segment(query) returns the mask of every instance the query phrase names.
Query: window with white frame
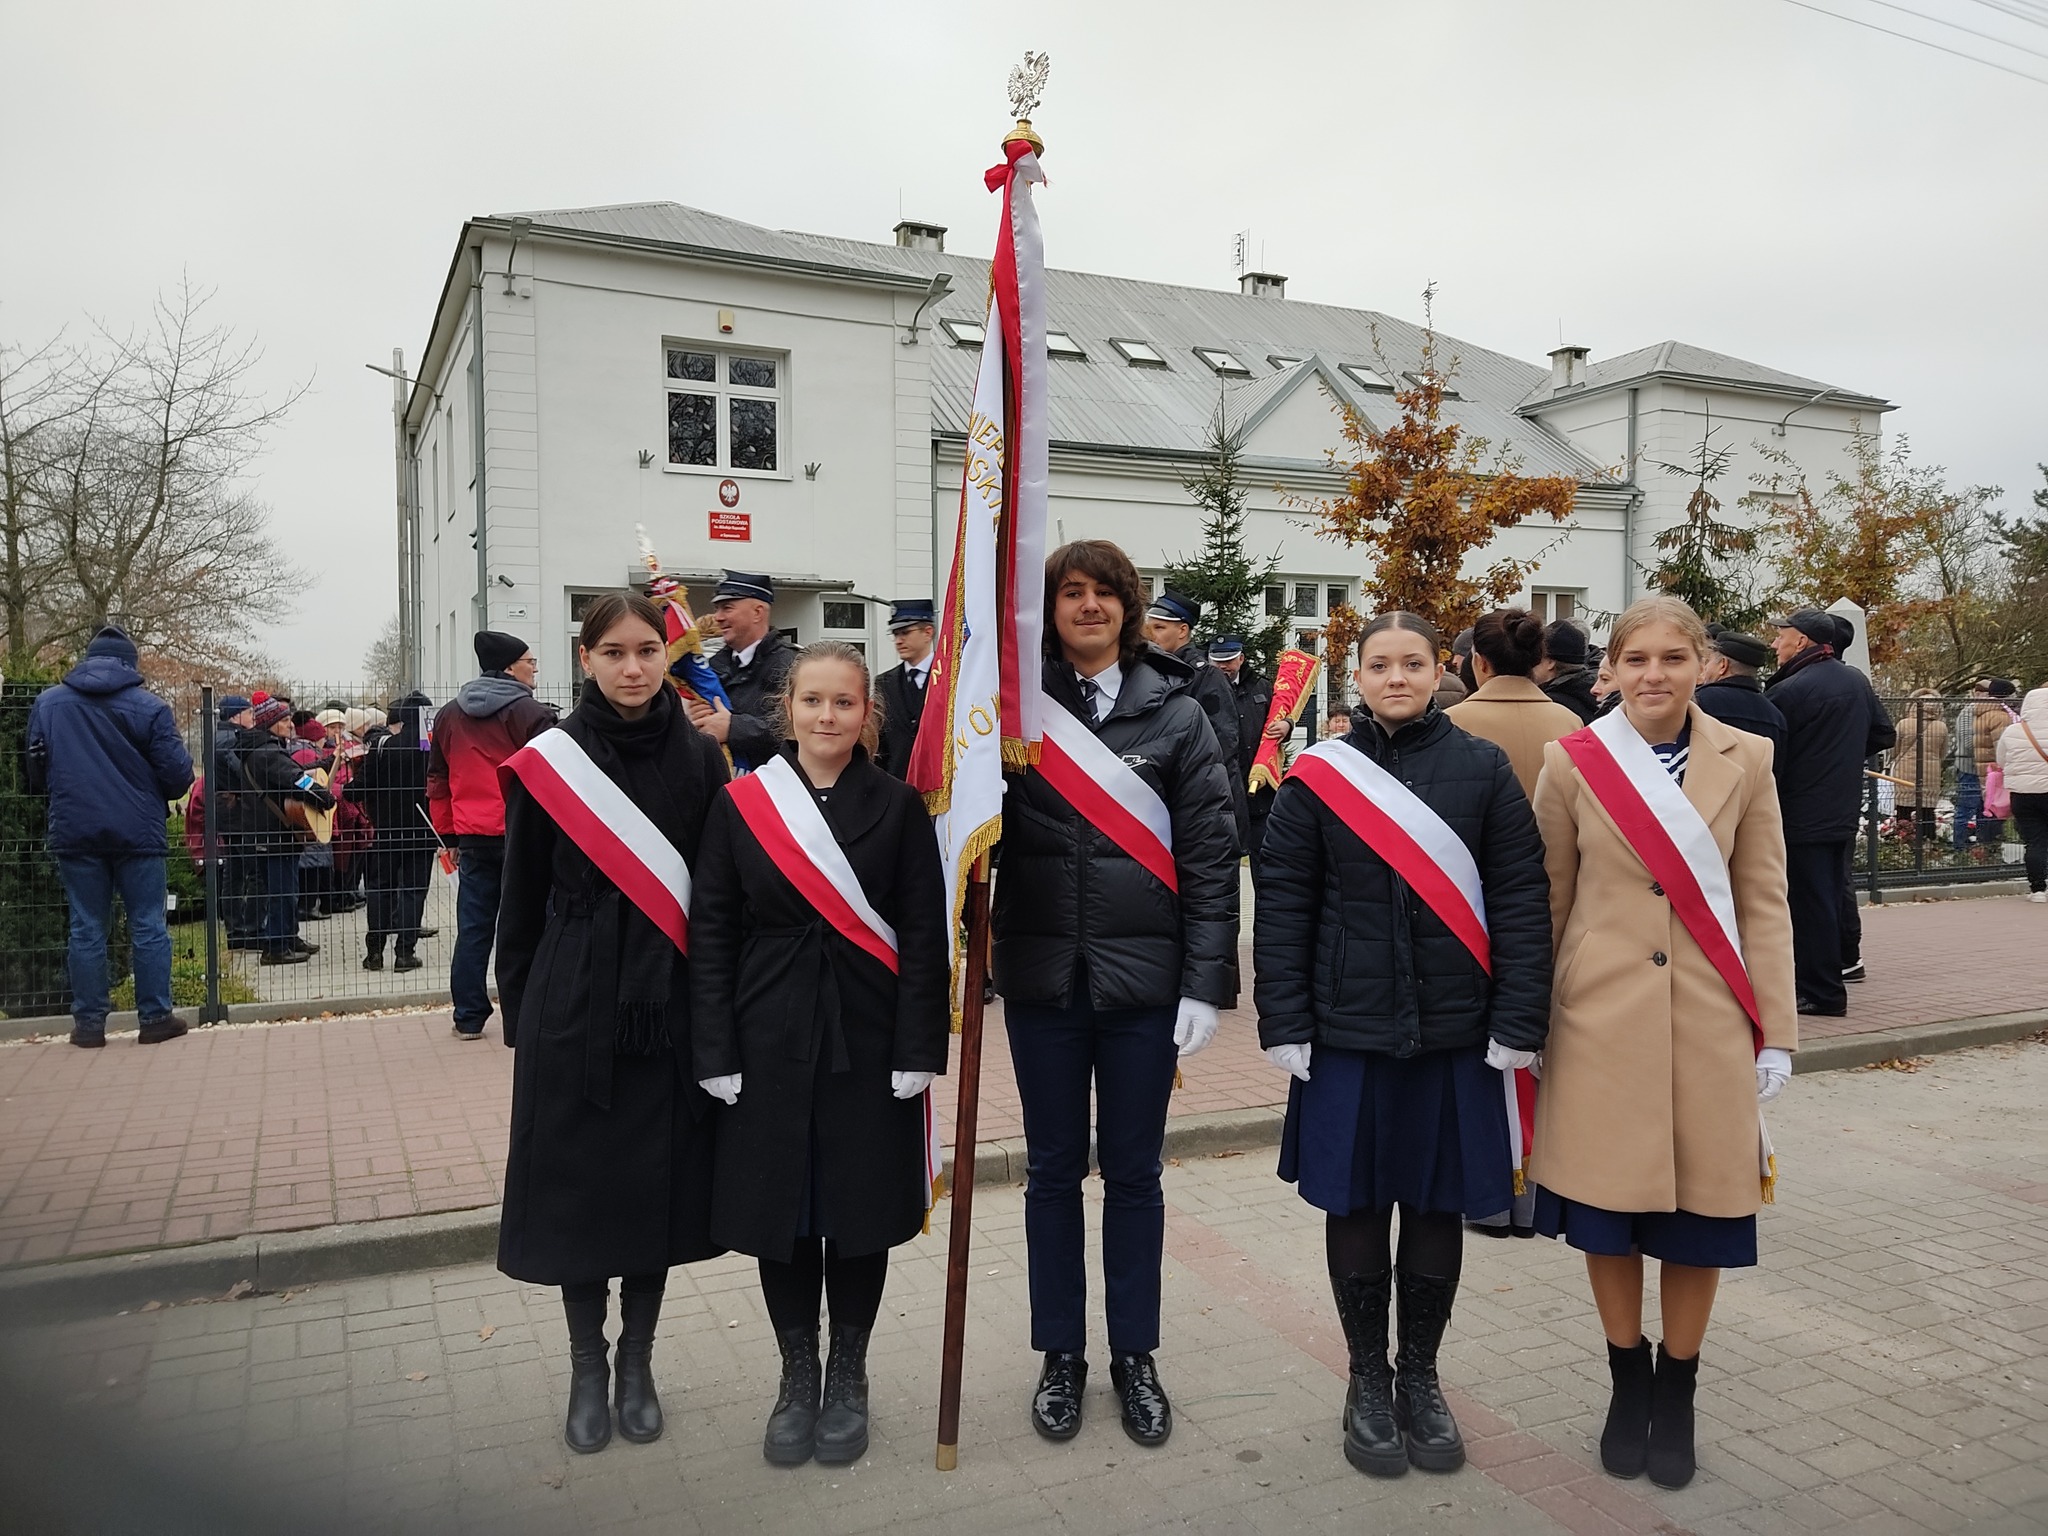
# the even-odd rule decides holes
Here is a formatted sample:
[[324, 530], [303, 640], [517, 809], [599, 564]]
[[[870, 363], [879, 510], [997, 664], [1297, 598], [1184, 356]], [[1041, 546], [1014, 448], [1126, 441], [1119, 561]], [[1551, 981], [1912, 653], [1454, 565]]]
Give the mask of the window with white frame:
[[1085, 360], [1087, 355], [1085, 350], [1068, 332], [1057, 330], [1048, 330], [1046, 334], [1047, 349], [1049, 356]]
[[1377, 369], [1359, 363], [1344, 363], [1339, 365], [1342, 373], [1356, 385], [1370, 391], [1391, 393], [1395, 390], [1392, 381]]
[[1251, 370], [1231, 352], [1225, 348], [1196, 346], [1192, 350], [1195, 356], [1219, 376], [1248, 377]]
[[869, 607], [866, 601], [856, 598], [825, 596], [821, 601], [823, 638], [845, 642], [855, 647], [864, 656], [868, 655], [869, 623]]
[[982, 323], [968, 320], [944, 319], [939, 323], [956, 345], [966, 347], [981, 347], [985, 339], [985, 327]]
[[736, 472], [777, 473], [781, 468], [787, 364], [786, 355], [745, 352], [675, 341], [664, 346], [668, 466]]
[[1535, 617], [1546, 624], [1556, 621], [1579, 618], [1584, 606], [1584, 594], [1582, 590], [1553, 589], [1532, 589], [1529, 606]]

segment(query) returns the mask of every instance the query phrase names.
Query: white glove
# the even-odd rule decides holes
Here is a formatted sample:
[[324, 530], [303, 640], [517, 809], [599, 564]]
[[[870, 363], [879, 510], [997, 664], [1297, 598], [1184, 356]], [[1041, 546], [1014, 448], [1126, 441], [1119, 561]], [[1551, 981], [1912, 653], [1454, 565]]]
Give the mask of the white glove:
[[906, 1072], [894, 1070], [891, 1074], [891, 1085], [894, 1098], [901, 1100], [912, 1099], [924, 1093], [937, 1074], [927, 1071]]
[[1760, 1104], [1772, 1101], [1782, 1092], [1792, 1072], [1791, 1055], [1783, 1049], [1766, 1047], [1759, 1052], [1756, 1061], [1757, 1098]]
[[1173, 1036], [1180, 1057], [1186, 1057], [1198, 1053], [1210, 1043], [1220, 1023], [1219, 1010], [1215, 1005], [1185, 996], [1180, 1001]]
[[1507, 1047], [1497, 1040], [1489, 1039], [1485, 1057], [1486, 1066], [1500, 1071], [1526, 1070], [1534, 1067], [1537, 1060], [1537, 1052], [1519, 1050]]
[[1312, 1046], [1308, 1043], [1289, 1043], [1266, 1048], [1264, 1054], [1273, 1065], [1288, 1074], [1304, 1082], [1310, 1079], [1309, 1069]]
[[729, 1106], [736, 1104], [742, 1085], [742, 1074], [735, 1073], [701, 1080], [698, 1086], [709, 1095], [721, 1100]]

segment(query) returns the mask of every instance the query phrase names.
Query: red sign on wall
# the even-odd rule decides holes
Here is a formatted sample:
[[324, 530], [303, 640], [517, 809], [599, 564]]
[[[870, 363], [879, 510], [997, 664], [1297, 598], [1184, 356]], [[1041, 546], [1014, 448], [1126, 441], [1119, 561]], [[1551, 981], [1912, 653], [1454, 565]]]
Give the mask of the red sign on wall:
[[737, 507], [740, 499], [740, 488], [737, 482], [729, 478], [721, 481], [719, 487], [719, 496], [722, 505], [727, 508]]
[[746, 513], [713, 511], [708, 514], [710, 540], [721, 541], [751, 542], [751, 515]]

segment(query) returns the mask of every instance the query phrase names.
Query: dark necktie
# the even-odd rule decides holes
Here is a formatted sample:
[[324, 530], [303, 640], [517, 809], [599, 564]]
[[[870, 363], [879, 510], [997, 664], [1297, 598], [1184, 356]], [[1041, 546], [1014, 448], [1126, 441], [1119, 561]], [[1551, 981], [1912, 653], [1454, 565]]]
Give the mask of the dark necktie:
[[1095, 723], [1099, 720], [1098, 702], [1101, 691], [1098, 684], [1092, 678], [1077, 676], [1076, 680], [1082, 700], [1087, 710], [1087, 718], [1090, 723]]

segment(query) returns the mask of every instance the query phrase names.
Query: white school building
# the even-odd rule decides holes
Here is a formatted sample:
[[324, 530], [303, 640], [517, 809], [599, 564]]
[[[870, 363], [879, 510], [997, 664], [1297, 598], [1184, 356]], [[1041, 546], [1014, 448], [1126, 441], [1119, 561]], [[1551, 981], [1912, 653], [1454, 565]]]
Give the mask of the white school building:
[[[946, 250], [944, 229], [905, 221], [890, 244], [772, 230], [670, 202], [475, 217], [463, 227], [399, 421], [401, 597], [416, 677], [445, 685], [472, 673], [471, 632], [496, 627], [527, 637], [557, 687], [574, 671], [573, 637], [588, 595], [644, 580], [633, 531], [643, 523], [666, 569], [685, 575], [700, 609], [721, 566], [768, 573], [778, 584], [777, 622], [801, 641], [843, 637], [886, 659], [886, 602], [938, 591], [950, 560], [989, 262]], [[1336, 399], [1383, 425], [1395, 415], [1393, 374], [1419, 365], [1420, 329], [1393, 316], [1290, 298], [1284, 277], [1248, 272], [1235, 290], [1202, 289], [1054, 269], [1049, 273], [1051, 538], [1108, 537], [1151, 575], [1199, 546], [1201, 516], [1180, 483], [1199, 458], [1220, 401], [1243, 435], [1250, 551], [1282, 562], [1266, 604], [1312, 632], [1367, 572], [1367, 555], [1317, 538], [1297, 502], [1340, 490], [1325, 453], [1340, 444]], [[1845, 465], [1852, 435], [1879, 431], [1886, 400], [1673, 341], [1604, 359], [1562, 346], [1543, 365], [1444, 336], [1441, 352], [1459, 360], [1445, 414], [1468, 431], [1512, 448], [1529, 474], [1572, 474], [1580, 483], [1575, 515], [1563, 530], [1544, 517], [1502, 535], [1495, 552], [1543, 558], [1526, 599], [1546, 617], [1612, 613], [1640, 594], [1657, 532], [1681, 518], [1690, 484], [1656, 466], [1690, 457], [1710, 422], [1738, 455], [1722, 485], [1730, 506], [1777, 448], [1818, 481]]]

